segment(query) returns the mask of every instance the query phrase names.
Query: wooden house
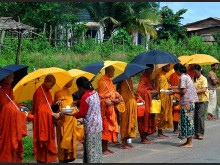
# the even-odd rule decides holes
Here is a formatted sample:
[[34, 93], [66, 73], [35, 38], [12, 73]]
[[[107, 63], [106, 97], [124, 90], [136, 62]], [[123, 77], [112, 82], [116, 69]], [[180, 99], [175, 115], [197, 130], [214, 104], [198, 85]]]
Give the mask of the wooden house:
[[213, 36], [215, 34], [218, 32], [220, 32], [220, 18], [213, 17], [209, 17], [209, 18], [201, 20], [195, 22], [189, 23], [183, 26], [187, 29], [187, 33], [189, 37], [190, 36], [194, 34], [201, 36], [204, 38], [204, 42], [212, 43], [216, 41], [215, 40]]

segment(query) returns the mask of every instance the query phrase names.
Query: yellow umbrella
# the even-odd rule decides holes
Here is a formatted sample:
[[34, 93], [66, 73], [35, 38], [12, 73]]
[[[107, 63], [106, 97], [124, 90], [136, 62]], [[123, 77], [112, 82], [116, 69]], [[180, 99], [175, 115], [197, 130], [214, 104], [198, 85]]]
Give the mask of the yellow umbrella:
[[32, 100], [35, 90], [42, 84], [46, 75], [50, 74], [54, 75], [56, 79], [56, 83], [52, 89], [50, 91], [53, 97], [55, 92], [63, 88], [72, 78], [70, 74], [65, 70], [60, 68], [52, 67], [50, 68], [44, 68], [36, 70], [30, 73], [21, 79], [16, 85], [13, 89], [15, 100], [18, 102], [22, 102], [30, 100]]
[[184, 55], [177, 58], [179, 59], [181, 64], [183, 64], [183, 65], [188, 63], [188, 61], [189, 63], [192, 58], [192, 57], [188, 55]]
[[72, 69], [68, 71], [71, 76], [73, 79], [73, 84], [70, 88], [70, 91], [73, 93], [77, 91], [78, 90], [76, 85], [76, 81], [79, 77], [83, 76], [89, 79], [90, 81], [95, 75], [93, 74], [82, 70], [76, 69]]
[[105, 74], [105, 68], [111, 65], [115, 68], [114, 78], [113, 76], [112, 80], [118, 76], [123, 73], [127, 65], [127, 63], [126, 62], [118, 61], [112, 61], [108, 60], [103, 62], [98, 62], [90, 64], [89, 64], [82, 69], [89, 72], [90, 72], [96, 75], [96, 76], [92, 82], [93, 87], [96, 89], [98, 86], [98, 81], [101, 77], [102, 76]]
[[195, 55], [191, 55], [191, 59], [192, 58], [188, 63], [187, 61], [187, 65], [192, 64], [206, 65], [210, 65], [215, 63], [219, 63], [219, 61], [215, 58], [212, 56], [205, 54], [193, 54]]

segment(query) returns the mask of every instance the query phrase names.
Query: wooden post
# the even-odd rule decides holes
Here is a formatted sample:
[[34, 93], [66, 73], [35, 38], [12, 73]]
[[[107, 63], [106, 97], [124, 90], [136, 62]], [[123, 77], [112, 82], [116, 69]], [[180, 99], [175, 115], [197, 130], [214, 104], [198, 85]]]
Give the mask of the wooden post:
[[70, 38], [71, 36], [70, 41], [70, 47], [74, 46], [73, 45], [73, 36], [72, 38], [73, 34], [72, 24], [70, 30], [70, 36], [71, 34]]
[[125, 51], [124, 41], [124, 37], [123, 40], [123, 51]]
[[112, 36], [112, 47], [113, 53], [115, 50], [114, 49], [114, 45], [113, 38]]
[[52, 34], [52, 25], [50, 25], [49, 38], [49, 42], [51, 42]]
[[66, 47], [69, 48], [68, 41], [68, 26], [66, 26]]
[[20, 58], [21, 52], [22, 38], [22, 31], [19, 31], [18, 34], [18, 44], [16, 58], [15, 64], [20, 64]]
[[57, 26], [55, 26], [55, 31], [54, 42], [54, 46], [57, 47]]
[[1, 51], [3, 46], [5, 35], [5, 30], [2, 30], [1, 34], [0, 45], [0, 53]]
[[44, 23], [43, 35], [44, 34], [46, 33], [46, 23]]

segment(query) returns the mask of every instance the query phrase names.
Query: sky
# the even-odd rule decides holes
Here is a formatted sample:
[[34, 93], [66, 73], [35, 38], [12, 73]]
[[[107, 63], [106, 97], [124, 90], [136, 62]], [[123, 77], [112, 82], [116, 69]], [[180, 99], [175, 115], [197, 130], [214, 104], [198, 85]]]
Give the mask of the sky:
[[187, 12], [182, 15], [184, 17], [181, 21], [182, 24], [184, 25], [188, 23], [190, 23], [211, 17], [216, 17], [220, 18], [220, 2], [160, 2], [160, 10], [162, 6], [167, 6], [175, 12], [173, 13], [175, 13], [181, 9], [188, 9]]

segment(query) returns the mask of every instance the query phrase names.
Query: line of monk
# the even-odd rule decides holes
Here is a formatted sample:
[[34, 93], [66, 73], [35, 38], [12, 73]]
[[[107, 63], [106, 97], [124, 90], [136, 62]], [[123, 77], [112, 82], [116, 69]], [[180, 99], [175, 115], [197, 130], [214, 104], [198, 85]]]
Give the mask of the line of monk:
[[[16, 106], [8, 99], [7, 95], [11, 98], [16, 105], [19, 106], [14, 99], [11, 85], [13, 77], [8, 77], [0, 83], [1, 87], [0, 92], [0, 162], [22, 162], [22, 154], [24, 150], [21, 138], [27, 136], [26, 121], [33, 121], [33, 132], [34, 156], [38, 163], [57, 162], [57, 161], [67, 163], [75, 160], [77, 156], [76, 149], [77, 141], [83, 142], [83, 126], [77, 126], [77, 122], [82, 121], [70, 116], [66, 116], [61, 113], [61, 108], [72, 104], [74, 100], [69, 89], [72, 85], [72, 80], [66, 84], [64, 88], [56, 92], [53, 100], [50, 91], [57, 81], [53, 75], [48, 75], [42, 84], [35, 92], [33, 98], [33, 109], [32, 114], [18, 111]], [[128, 149], [135, 148], [128, 143], [128, 139], [137, 137], [137, 128], [140, 135], [142, 145], [154, 143], [146, 137], [158, 131], [157, 138], [167, 138], [162, 131], [164, 129], [169, 129], [174, 127], [174, 133], [178, 130], [179, 113], [180, 111], [173, 102], [173, 97], [177, 97], [178, 102], [179, 95], [168, 95], [159, 91], [162, 89], [166, 90], [179, 85], [179, 77], [173, 73], [170, 77], [170, 85], [165, 75], [170, 69], [170, 64], [163, 66], [161, 71], [156, 77], [154, 82], [150, 79], [154, 68], [154, 64], [147, 64], [148, 68], [141, 74], [136, 93], [133, 86], [132, 78], [130, 77], [118, 83], [118, 92], [111, 79], [114, 76], [115, 68], [111, 66], [105, 68], [105, 73], [98, 82], [98, 91], [100, 99], [101, 114], [103, 126], [102, 137], [102, 152], [106, 155], [115, 153], [107, 147], [110, 142], [115, 143], [119, 142], [119, 134], [121, 138], [121, 149]], [[155, 96], [161, 100], [161, 112], [156, 115], [150, 113], [151, 103]], [[144, 111], [143, 116], [137, 116], [138, 106], [139, 101], [144, 101]], [[57, 113], [52, 110], [52, 105], [58, 105]], [[11, 125], [17, 129], [12, 131]], [[74, 113], [78, 111], [77, 108], [74, 108]], [[12, 109], [10, 112], [5, 109]]]

